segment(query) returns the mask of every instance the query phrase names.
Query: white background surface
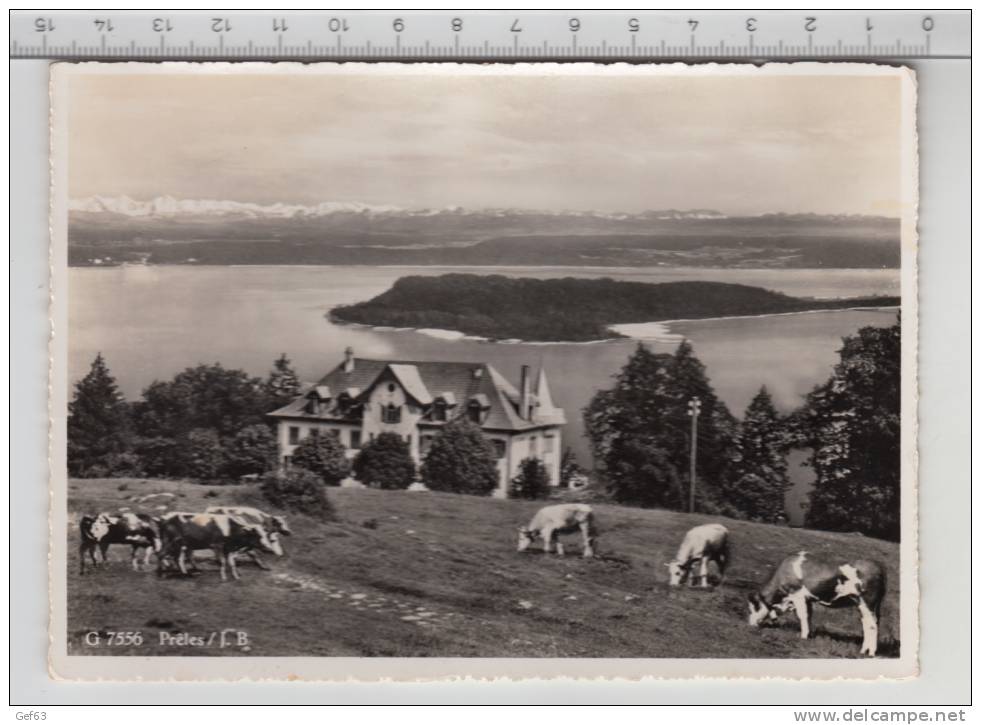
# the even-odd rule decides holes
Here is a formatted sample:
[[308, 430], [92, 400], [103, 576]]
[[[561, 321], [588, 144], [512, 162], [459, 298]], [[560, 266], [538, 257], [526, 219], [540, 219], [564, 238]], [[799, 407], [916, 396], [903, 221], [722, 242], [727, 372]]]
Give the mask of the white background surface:
[[920, 248], [919, 271], [920, 319], [920, 495], [921, 677], [903, 682], [668, 681], [620, 682], [469, 682], [418, 684], [297, 683], [174, 685], [52, 682], [47, 675], [47, 454], [48, 156], [47, 62], [15, 60], [11, 65], [10, 366], [11, 424], [10, 531], [11, 703], [24, 706], [67, 704], [195, 704], [200, 703], [275, 704], [451, 702], [455, 703], [560, 702], [567, 704], [779, 704], [822, 707], [836, 704], [947, 705], [969, 701], [970, 675], [970, 390], [970, 61], [932, 60], [909, 64], [918, 72], [920, 168]]

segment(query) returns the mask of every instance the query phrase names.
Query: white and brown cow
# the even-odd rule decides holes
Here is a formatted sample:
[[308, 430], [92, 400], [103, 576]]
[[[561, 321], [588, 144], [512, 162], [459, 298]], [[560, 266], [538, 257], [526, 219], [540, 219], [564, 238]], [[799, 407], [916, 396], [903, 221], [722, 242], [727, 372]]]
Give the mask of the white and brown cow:
[[[206, 508], [206, 513], [224, 514], [235, 517], [250, 524], [262, 525], [268, 533], [270, 541], [278, 541], [280, 536], [291, 536], [292, 532], [283, 516], [272, 515], [254, 507], [238, 506], [214, 506]], [[250, 557], [258, 567], [265, 569], [269, 569], [263, 562], [257, 550], [251, 549], [242, 552]]]
[[95, 554], [96, 547], [100, 551], [103, 565], [107, 560], [107, 550], [111, 544], [127, 544], [131, 546], [131, 563], [134, 570], [140, 570], [138, 558], [140, 551], [144, 551], [143, 565], [147, 566], [152, 551], [160, 552], [161, 544], [157, 521], [148, 515], [128, 512], [116, 514], [101, 513], [95, 516], [87, 515], [81, 518], [79, 524], [81, 541], [79, 547], [80, 573], [85, 574], [86, 554], [94, 567], [98, 564]]
[[[669, 568], [669, 585], [675, 587], [680, 586], [687, 579], [692, 586], [696, 585], [699, 579], [701, 587], [708, 587], [709, 562], [714, 561], [719, 569], [720, 579], [724, 577], [730, 558], [729, 532], [722, 524], [711, 523], [693, 527], [686, 534], [673, 560], [665, 565]], [[697, 565], [698, 573], [693, 573]]]
[[598, 535], [592, 508], [586, 504], [568, 503], [547, 506], [539, 510], [527, 526], [519, 527], [518, 552], [525, 550], [541, 535], [544, 551], [550, 554], [552, 542], [555, 543], [557, 553], [561, 556], [565, 553], [563, 545], [558, 538], [561, 534], [581, 533], [583, 540], [583, 558], [593, 557]]
[[779, 614], [794, 609], [800, 623], [800, 635], [804, 640], [810, 636], [810, 618], [813, 602], [828, 607], [856, 607], [860, 613], [863, 630], [863, 640], [860, 653], [875, 656], [877, 648], [878, 630], [881, 606], [886, 587], [885, 569], [880, 563], [862, 559], [839, 562], [817, 557], [802, 551], [784, 559], [765, 586], [759, 592], [749, 596], [749, 623], [757, 627], [765, 621], [775, 620]]
[[281, 556], [282, 549], [278, 541], [271, 541], [267, 532], [262, 525], [248, 523], [236, 517], [222, 514], [206, 513], [196, 514], [177, 512], [163, 517], [161, 525], [162, 549], [158, 558], [158, 576], [163, 574], [165, 560], [175, 560], [182, 574], [187, 574], [188, 555], [198, 550], [211, 549], [219, 563], [222, 581], [227, 580], [226, 568], [230, 568], [234, 579], [239, 579], [235, 558], [236, 554], [243, 551], [255, 549]]

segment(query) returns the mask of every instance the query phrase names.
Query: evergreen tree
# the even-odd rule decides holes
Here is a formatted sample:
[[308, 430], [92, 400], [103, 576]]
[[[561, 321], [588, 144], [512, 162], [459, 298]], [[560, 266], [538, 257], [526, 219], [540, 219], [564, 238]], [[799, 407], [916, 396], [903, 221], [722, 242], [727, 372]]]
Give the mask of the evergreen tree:
[[549, 478], [548, 473], [542, 461], [537, 458], [531, 457], [523, 459], [520, 463], [518, 475], [510, 482], [509, 497], [532, 500], [536, 499], [547, 498], [549, 490]]
[[787, 470], [786, 454], [787, 440], [781, 421], [768, 391], [764, 385], [748, 406], [740, 429], [738, 448], [739, 452], [738, 461], [734, 466], [734, 476], [725, 482], [724, 491], [725, 503], [733, 509], [730, 514], [767, 522], [779, 522], [785, 515], [785, 495], [790, 486]]
[[69, 404], [69, 413], [67, 421], [67, 458], [69, 474], [75, 476], [86, 476], [94, 466], [96, 473], [106, 473], [107, 458], [121, 453], [126, 449], [130, 432], [128, 405], [122, 397], [101, 353], [94, 360], [87, 375], [76, 384], [73, 400]]
[[804, 407], [796, 416], [799, 434], [814, 450], [808, 461], [816, 476], [806, 520], [808, 526], [830, 530], [853, 531], [892, 540], [900, 539], [900, 475], [901, 331], [899, 320], [888, 328], [868, 327], [860, 329], [856, 335], [844, 338], [839, 360], [830, 379], [808, 395]]
[[274, 367], [267, 378], [266, 386], [270, 399], [270, 409], [274, 410], [287, 404], [300, 395], [300, 381], [287, 355], [283, 353], [274, 363]]
[[730, 469], [735, 458], [736, 423], [726, 407], [714, 394], [703, 365], [695, 356], [691, 344], [684, 340], [673, 355], [655, 354], [641, 343], [616, 377], [613, 388], [598, 392], [584, 412], [586, 432], [591, 442], [595, 461], [615, 499], [622, 502], [648, 506], [684, 507], [687, 499], [681, 492], [687, 490], [691, 435], [691, 419], [688, 413], [688, 403], [694, 396], [701, 400], [701, 413], [698, 424], [698, 502], [701, 510], [715, 510], [716, 486], [733, 474]]
[[498, 476], [495, 453], [492, 445], [484, 436], [479, 426], [462, 418], [446, 424], [433, 442], [420, 470], [421, 476], [426, 486], [433, 490], [480, 495], [489, 495], [498, 487]]
[[257, 424], [242, 428], [225, 447], [225, 468], [227, 475], [236, 478], [246, 475], [263, 473], [275, 467], [278, 450], [277, 440], [269, 427], [263, 424]]
[[360, 450], [353, 462], [353, 471], [358, 480], [369, 486], [385, 489], [406, 489], [415, 479], [416, 467], [409, 450], [409, 445], [399, 434], [384, 432], [368, 443]]
[[292, 465], [308, 470], [319, 476], [326, 485], [336, 486], [350, 473], [350, 464], [346, 457], [344, 448], [335, 435], [310, 435], [304, 439], [300, 443], [294, 450], [292, 457]]

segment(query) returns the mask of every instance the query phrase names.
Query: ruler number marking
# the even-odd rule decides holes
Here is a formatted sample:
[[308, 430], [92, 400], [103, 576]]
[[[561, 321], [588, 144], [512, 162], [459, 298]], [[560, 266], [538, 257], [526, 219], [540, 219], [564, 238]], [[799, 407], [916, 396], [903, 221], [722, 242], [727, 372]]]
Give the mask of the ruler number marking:
[[211, 28], [212, 32], [219, 33], [229, 32], [232, 29], [229, 20], [226, 18], [211, 18]]
[[400, 33], [404, 30], [405, 26], [403, 18], [396, 18], [393, 22], [393, 29], [396, 33]]
[[462, 31], [463, 27], [463, 21], [460, 17], [456, 17], [451, 20], [451, 28], [454, 32], [458, 32]]
[[757, 31], [757, 18], [751, 17], [746, 19], [746, 30], [751, 33]]
[[93, 23], [97, 30], [101, 32], [113, 32], [114, 26], [110, 18], [103, 19], [94, 19]]
[[926, 16], [922, 19], [921, 26], [924, 31], [929, 32], [933, 30], [934, 26], [934, 19], [930, 16]]
[[628, 31], [635, 33], [639, 31], [640, 27], [640, 21], [636, 18], [630, 18], [627, 23], [628, 27]]
[[687, 22], [689, 26], [692, 33], [694, 33], [697, 29], [700, 21], [693, 19], [688, 19]]
[[159, 33], [170, 32], [174, 29], [171, 20], [168, 18], [153, 18], [151, 22], [152, 30]]
[[328, 31], [336, 33], [347, 32], [349, 29], [349, 25], [346, 18], [332, 17], [328, 19], [327, 23]]
[[522, 29], [519, 24], [519, 19], [516, 18], [512, 24], [510, 28], [510, 32], [517, 33], [522, 32]]
[[287, 23], [285, 18], [272, 18], [272, 27], [273, 31], [281, 33], [289, 30], [289, 27]]
[[569, 19], [568, 23], [570, 32], [575, 33], [579, 31], [581, 27], [581, 21], [577, 18], [574, 17]]
[[55, 25], [52, 18], [37, 17], [34, 22], [34, 31], [44, 33], [55, 30]]
[[817, 28], [816, 21], [817, 23], [817, 17], [805, 17], [804, 29], [809, 32], [814, 32]]

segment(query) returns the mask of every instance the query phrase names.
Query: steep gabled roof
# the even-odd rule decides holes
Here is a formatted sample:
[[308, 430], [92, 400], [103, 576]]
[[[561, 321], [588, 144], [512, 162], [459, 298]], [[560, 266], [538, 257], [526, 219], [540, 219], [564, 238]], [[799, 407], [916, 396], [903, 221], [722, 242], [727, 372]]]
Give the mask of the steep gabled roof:
[[[429, 405], [436, 396], [448, 397], [458, 405], [458, 412], [463, 412], [467, 403], [476, 396], [487, 410], [482, 426], [489, 429], [506, 430], [522, 430], [565, 421], [559, 409], [553, 409], [560, 414], [544, 420], [524, 420], [518, 414], [520, 393], [500, 372], [487, 363], [428, 361], [396, 361], [355, 358], [349, 371], [342, 362], [316, 384], [327, 386], [333, 391], [359, 389], [364, 396], [387, 370], [397, 379], [406, 391], [422, 405]], [[318, 415], [305, 412], [302, 397], [269, 415], [276, 417], [351, 420], [333, 408]]]

